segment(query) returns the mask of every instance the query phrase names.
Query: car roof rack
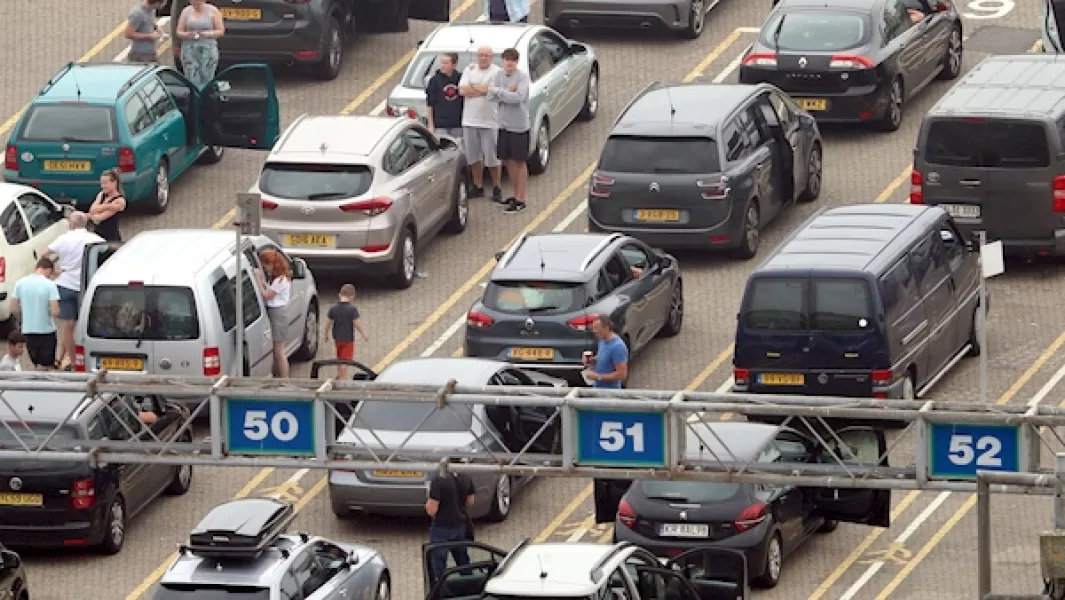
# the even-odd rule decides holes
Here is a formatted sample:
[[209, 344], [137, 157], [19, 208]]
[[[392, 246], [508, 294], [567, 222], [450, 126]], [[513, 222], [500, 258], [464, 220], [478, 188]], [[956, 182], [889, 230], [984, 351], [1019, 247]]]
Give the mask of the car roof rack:
[[500, 267], [504, 268], [507, 267], [529, 236], [528, 232], [524, 232], [514, 244], [507, 251], [501, 258], [499, 262]]
[[79, 64], [72, 61], [67, 63], [54, 73], [45, 84], [38, 93], [38, 97], [45, 94], [54, 86], [57, 81], [75, 67]]
[[117, 93], [117, 96], [121, 96], [127, 91], [136, 83], [145, 76], [153, 72], [155, 65], [153, 64], [146, 64], [128, 80], [122, 86]]
[[608, 247], [615, 242], [624, 236], [620, 233], [615, 232], [608, 235], [596, 246], [587, 254], [580, 267], [580, 271], [584, 271], [588, 269], [592, 262]]
[[280, 500], [264, 498], [234, 500], [218, 506], [211, 510], [190, 533], [188, 545], [181, 549], [201, 557], [223, 559], [251, 560], [257, 558], [267, 549], [272, 546], [295, 520], [296, 512], [293, 504]]

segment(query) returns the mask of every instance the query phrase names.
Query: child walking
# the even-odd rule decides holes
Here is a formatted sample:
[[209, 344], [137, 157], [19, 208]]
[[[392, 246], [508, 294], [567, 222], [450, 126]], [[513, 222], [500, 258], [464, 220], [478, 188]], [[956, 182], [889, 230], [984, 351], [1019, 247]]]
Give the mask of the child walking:
[[[356, 293], [355, 287], [351, 284], [344, 284], [339, 291], [339, 302], [329, 309], [325, 326], [325, 340], [327, 344], [331, 339], [335, 341], [336, 355], [339, 360], [353, 360], [355, 347], [354, 336], [356, 330], [364, 341], [368, 341], [368, 337], [361, 325], [359, 310], [352, 304]], [[338, 379], [343, 380], [347, 379], [348, 367], [342, 364], [338, 369]]]

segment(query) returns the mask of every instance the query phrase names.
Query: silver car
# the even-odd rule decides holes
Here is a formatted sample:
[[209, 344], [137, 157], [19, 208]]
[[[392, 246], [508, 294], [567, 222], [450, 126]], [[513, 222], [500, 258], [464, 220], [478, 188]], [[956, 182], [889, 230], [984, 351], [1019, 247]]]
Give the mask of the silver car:
[[687, 39], [696, 39], [703, 33], [707, 13], [721, 0], [647, 0], [636, 2], [629, 0], [544, 0], [544, 23], [561, 31], [595, 28], [639, 29], [646, 30], [656, 29], [674, 32]]
[[[493, 452], [518, 452], [536, 437], [530, 452], [549, 453], [560, 451], [561, 435], [558, 419], [541, 436], [536, 434], [551, 415], [550, 411], [536, 407], [476, 406], [471, 410], [461, 405], [438, 411], [433, 404], [395, 402], [365, 402], [356, 409], [357, 415], [339, 435], [338, 445], [351, 444], [373, 449], [376, 453], [397, 448], [407, 439], [404, 449], [439, 452], [442, 457], [484, 451], [485, 446]], [[332, 509], [339, 518], [357, 512], [403, 516], [423, 516], [429, 482], [436, 473], [384, 467], [376, 471], [330, 471], [328, 483]], [[453, 378], [459, 386], [476, 387], [498, 385], [566, 387], [565, 381], [538, 373], [526, 371], [504, 362], [470, 358], [426, 358], [397, 362], [372, 379], [378, 382], [433, 385], [443, 385]], [[473, 476], [476, 492], [476, 502], [469, 512], [471, 517], [503, 522], [509, 515], [513, 494], [532, 479], [485, 474]]]
[[391, 285], [402, 289], [411, 286], [416, 272], [417, 254], [438, 232], [461, 233], [466, 229], [469, 214], [464, 174], [466, 170], [465, 159], [455, 139], [435, 136], [419, 123], [407, 119], [367, 116], [302, 116], [290, 127], [270, 152], [255, 188], [262, 196], [262, 233], [281, 245], [289, 255], [305, 259], [314, 269], [354, 270], [385, 277]]
[[576, 119], [589, 120], [594, 118], [598, 109], [599, 66], [594, 48], [589, 45], [568, 40], [550, 28], [531, 24], [452, 23], [438, 26], [421, 45], [401, 80], [388, 97], [387, 110], [390, 115], [407, 117], [427, 122], [426, 83], [438, 69], [442, 53], [453, 52], [459, 56], [458, 68], [462, 70], [474, 61], [476, 48], [483, 46], [491, 47], [496, 54], [495, 63], [500, 64], [503, 50], [513, 47], [521, 53], [519, 68], [530, 74], [531, 83], [529, 107], [531, 130], [528, 165], [532, 174], [540, 174], [546, 171], [550, 157], [550, 143]]

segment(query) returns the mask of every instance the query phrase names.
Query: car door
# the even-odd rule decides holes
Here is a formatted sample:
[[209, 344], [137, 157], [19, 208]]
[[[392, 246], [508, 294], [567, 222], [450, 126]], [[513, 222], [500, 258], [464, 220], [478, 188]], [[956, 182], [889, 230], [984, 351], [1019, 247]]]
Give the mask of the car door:
[[180, 73], [169, 68], [158, 72], [158, 78], [166, 89], [181, 115], [185, 132], [186, 143], [190, 146], [189, 151], [194, 153], [196, 148], [202, 147], [200, 140], [198, 121], [196, 110], [196, 99], [198, 95], [198, 89]]
[[718, 598], [730, 600], [745, 600], [750, 597], [748, 566], [745, 554], [741, 551], [729, 548], [705, 546], [688, 550], [668, 560], [666, 568], [678, 571], [692, 584], [701, 598]]
[[[886, 528], [890, 526], [891, 490], [848, 488], [818, 488], [809, 490], [818, 514], [825, 519]], [[826, 431], [819, 437], [830, 446], [816, 449], [818, 462], [825, 464], [838, 464], [837, 457], [846, 464], [870, 467], [877, 465], [889, 466], [887, 456], [888, 448], [884, 430], [867, 427], [842, 427], [834, 431], [834, 435]]]
[[923, 14], [924, 18], [914, 26], [924, 39], [923, 47], [925, 51], [923, 58], [925, 65], [925, 78], [931, 78], [943, 64], [944, 58], [947, 54], [950, 37], [954, 23], [949, 11], [939, 11], [935, 9], [935, 4], [926, 0], [901, 0], [906, 9], [913, 9]]
[[945, 250], [942, 246], [938, 230], [927, 234], [910, 253], [911, 267], [921, 294], [926, 316], [929, 322], [929, 370], [922, 379], [926, 381], [934, 377], [954, 353], [954, 345], [951, 314], [955, 303], [953, 278], [946, 263]]
[[[801, 543], [805, 537], [804, 525], [806, 518], [803, 496], [803, 492], [792, 485], [755, 484], [755, 498], [767, 506], [775, 522], [781, 527], [783, 552], [788, 554]], [[799, 455], [805, 457], [806, 451], [802, 444], [785, 438], [783, 431], [772, 444], [763, 450], [756, 462], [764, 464], [794, 461], [795, 445], [800, 446]]]
[[403, 132], [414, 153], [416, 176], [425, 181], [424, 196], [420, 202], [424, 204], [425, 219], [419, 226], [434, 231], [442, 227], [451, 212], [451, 193], [455, 171], [447, 168], [447, 159], [440, 153], [437, 141], [427, 130], [417, 125], [412, 125]]
[[755, 164], [755, 168], [760, 174], [763, 185], [763, 191], [759, 196], [760, 219], [762, 223], [767, 223], [781, 211], [787, 202], [785, 178], [789, 175], [784, 161], [791, 158], [782, 146], [781, 141], [771, 136], [762, 112], [754, 102], [741, 109], [737, 116], [741, 134], [746, 136], [748, 145], [755, 156], [765, 156]]
[[[137, 415], [135, 406], [129, 398], [124, 396], [116, 396], [107, 402], [98, 414], [103, 428], [104, 434], [108, 440], [119, 442], [128, 442], [139, 439], [139, 433], [143, 425]], [[125, 501], [127, 514], [139, 511], [151, 495], [150, 466], [142, 463], [126, 463], [118, 466], [119, 488]]]
[[903, 86], [906, 97], [910, 97], [929, 76], [929, 68], [926, 56], [930, 49], [928, 36], [922, 34], [928, 30], [925, 21], [918, 24], [913, 23], [902, 0], [885, 0], [882, 18], [883, 51], [886, 55], [895, 57], [899, 71], [903, 78]]
[[[516, 440], [521, 446], [510, 450], [516, 453], [529, 444], [529, 451], [534, 453], [557, 454], [561, 452], [561, 415], [556, 409], [548, 407], [516, 406], [511, 408], [515, 424], [512, 429]], [[520, 370], [513, 368], [504, 368], [498, 375], [501, 385], [530, 386], [538, 385]]]
[[789, 106], [789, 102], [779, 92], [771, 91], [758, 96], [757, 103], [763, 121], [768, 129], [769, 136], [774, 139], [779, 149], [781, 172], [780, 178], [782, 202], [785, 207], [794, 202], [800, 190], [805, 188], [810, 170], [806, 163], [810, 153], [797, 118]]
[[[155, 120], [140, 90], [136, 90], [127, 97], [123, 105], [123, 117], [130, 136], [132, 149], [134, 156], [136, 168], [135, 174], [138, 179], [152, 176], [164, 154], [162, 146], [156, 142], [161, 139], [153, 135]], [[136, 193], [133, 189], [125, 189], [127, 195], [132, 196]]]
[[700, 600], [700, 596], [691, 583], [679, 572], [660, 567], [652, 567], [640, 565], [635, 567], [636, 575], [633, 582], [637, 591], [637, 597], [641, 600]]
[[722, 208], [729, 211], [719, 218], [723, 221], [730, 213], [745, 211], [748, 200], [753, 196], [762, 199], [763, 204], [760, 208], [764, 216], [766, 209], [773, 210], [771, 168], [771, 153], [766, 146], [757, 147], [753, 145], [749, 132], [753, 122], [745, 111], [741, 111], [723, 125], [721, 138], [724, 146], [725, 166], [724, 173], [729, 179], [729, 201], [733, 204], [720, 203]]
[[32, 250], [32, 254], [35, 259], [46, 253], [49, 245], [57, 236], [68, 228], [65, 216], [61, 208], [53, 202], [36, 192], [26, 192], [18, 196], [17, 203], [27, 223], [30, 237], [29, 244]]
[[612, 289], [616, 307], [612, 316], [619, 333], [628, 340], [630, 358], [642, 346], [644, 321], [644, 314], [648, 309], [648, 302], [645, 294], [640, 292], [643, 287], [642, 282], [634, 277], [632, 271], [620, 254], [615, 252], [607, 262], [604, 268], [609, 285]]
[[81, 290], [85, 291], [89, 290], [89, 284], [96, 271], [122, 246], [122, 242], [95, 242], [84, 245], [83, 253], [81, 279]]
[[[258, 286], [254, 284], [252, 268], [246, 265], [243, 269], [242, 284], [242, 312], [244, 321], [245, 357], [249, 376], [256, 377], [268, 377], [272, 372], [272, 360], [273, 354], [272, 331], [262, 298], [259, 293]], [[240, 369], [239, 365], [234, 365], [234, 369]]]
[[273, 147], [280, 135], [279, 103], [276, 94], [274, 75], [268, 65], [257, 63], [234, 65], [222, 71], [199, 92], [196, 99], [198, 120], [202, 142], [209, 145], [247, 149], [268, 150]]
[[620, 247], [619, 254], [632, 273], [638, 287], [641, 302], [645, 303], [645, 308], [641, 310], [641, 345], [649, 342], [660, 331], [669, 315], [673, 279], [663, 272], [661, 264], [647, 248], [638, 242], [629, 242]]
[[[422, 544], [423, 589], [426, 600], [439, 600], [477, 598], [483, 593], [486, 583], [509, 552], [492, 546], [471, 541]], [[430, 552], [447, 552], [446, 570], [437, 578], [431, 571]], [[459, 566], [455, 562], [455, 551], [465, 551], [469, 559], [469, 564]]]
[[198, 147], [190, 148], [184, 117], [172, 99], [166, 88], [156, 75], [150, 75], [142, 90], [143, 98], [154, 119], [152, 136], [156, 138], [166, 155], [170, 166], [171, 176], [175, 177], [189, 167], [199, 156]]
[[[177, 413], [167, 411], [167, 407], [161, 397], [152, 395], [131, 394], [123, 396], [123, 401], [133, 414], [144, 412], [156, 414], [158, 418], [155, 424], [148, 426], [141, 425], [141, 420], [137, 419], [138, 429], [134, 438], [142, 442], [149, 443], [159, 441], [165, 443], [173, 439], [186, 419], [178, 418]], [[148, 464], [144, 470], [142, 483], [147, 501], [154, 497], [168, 486], [174, 477], [174, 465]]]
[[585, 99], [585, 88], [587, 81], [587, 76], [581, 72], [581, 66], [571, 50], [568, 43], [559, 35], [549, 30], [543, 30], [537, 35], [541, 46], [554, 64], [554, 70], [558, 73], [551, 76], [558, 81], [557, 91], [561, 96], [560, 104], [561, 112], [560, 117], [552, 121], [552, 128], [558, 133], [575, 120], [583, 107]]
[[35, 268], [36, 259], [33, 246], [30, 241], [29, 228], [17, 201], [14, 201], [4, 207], [0, 214], [0, 229], [2, 229], [6, 245], [0, 258], [0, 282], [4, 290], [5, 299], [10, 295], [16, 282], [23, 277], [33, 272]]
[[449, 0], [410, 0], [408, 11], [408, 18], [411, 19], [428, 21], [432, 22], [445, 23], [450, 21], [450, 4]]
[[382, 167], [393, 179], [388, 183], [389, 195], [398, 202], [406, 201], [407, 205], [402, 209], [413, 214], [417, 228], [420, 232], [431, 220], [431, 191], [436, 182], [428, 180], [429, 172], [425, 165], [419, 161], [417, 152], [412, 145], [409, 137], [404, 133], [400, 133], [391, 140], [382, 158]]
[[[336, 598], [349, 598], [356, 599], [375, 592], [375, 588], [367, 586], [367, 582], [360, 581], [356, 571], [349, 567], [348, 553], [342, 548], [334, 544], [321, 540], [311, 544], [310, 552], [315, 564], [311, 580], [304, 585], [303, 596], [305, 600], [332, 600]], [[316, 586], [309, 594], [306, 590], [312, 586]], [[374, 586], [374, 582], [368, 585]]]
[[[529, 106], [531, 119], [540, 118], [533, 110], [538, 110], [541, 115], [545, 115], [551, 123], [562, 122], [561, 116], [564, 112], [565, 93], [556, 79], [555, 62], [541, 42], [540, 38], [536, 35], [529, 43], [528, 56], [530, 83], [530, 97]], [[531, 122], [531, 139], [536, 137], [536, 129], [540, 123]]]
[[979, 287], [982, 274], [976, 250], [970, 249], [961, 232], [949, 218], [939, 222], [939, 233], [948, 267], [954, 284], [955, 310], [953, 315], [954, 349], [958, 350], [968, 343], [974, 311], [979, 302]]

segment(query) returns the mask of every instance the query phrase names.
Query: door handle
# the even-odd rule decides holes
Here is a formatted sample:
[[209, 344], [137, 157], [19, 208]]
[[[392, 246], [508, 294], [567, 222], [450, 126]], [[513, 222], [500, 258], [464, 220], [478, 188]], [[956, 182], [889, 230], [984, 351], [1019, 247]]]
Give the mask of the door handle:
[[981, 180], [966, 179], [968, 180], [960, 180], [958, 184], [968, 187], [977, 187], [981, 185]]
[[427, 178], [429, 182], [435, 182], [436, 178], [435, 175], [429, 175]]
[[168, 133], [164, 133], [162, 136], [162, 138], [166, 141], [170, 140], [169, 139], [169, 135]]
[[39, 259], [38, 254], [36, 250], [33, 250], [33, 255], [34, 259]]
[[758, 163], [755, 168], [757, 169], [755, 170], [761, 170], [765, 167], [765, 163]]

